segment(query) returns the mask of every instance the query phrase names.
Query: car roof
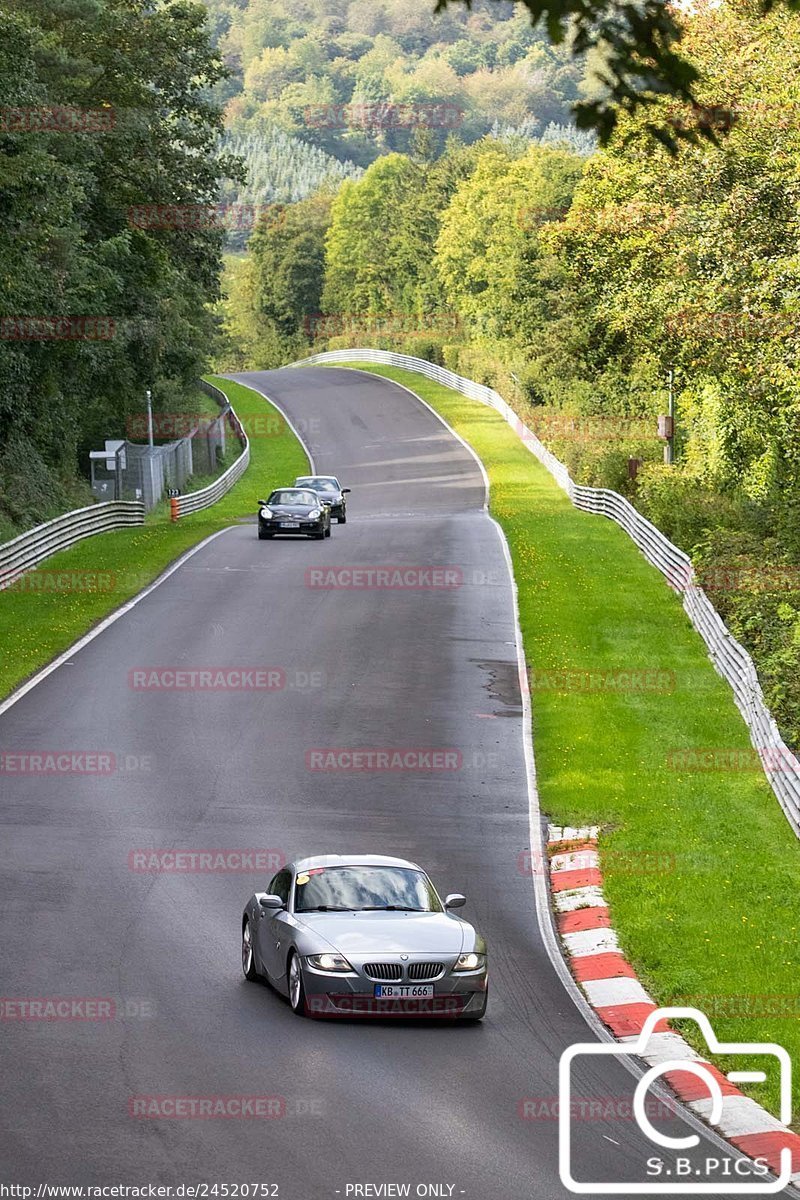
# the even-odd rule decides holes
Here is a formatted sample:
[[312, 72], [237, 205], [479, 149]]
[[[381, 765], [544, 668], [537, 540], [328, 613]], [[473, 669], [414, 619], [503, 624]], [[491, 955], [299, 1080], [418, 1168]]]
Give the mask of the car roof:
[[321, 480], [322, 481], [330, 481], [338, 483], [338, 479], [336, 476], [328, 475], [308, 475], [304, 476], [298, 476], [295, 481], [296, 486], [300, 480], [309, 481]]
[[345, 855], [329, 854], [308, 857], [296, 860], [288, 866], [298, 872], [321, 867], [350, 866], [361, 865], [402, 867], [417, 870], [423, 870], [416, 863], [399, 858], [375, 854], [360, 854]]

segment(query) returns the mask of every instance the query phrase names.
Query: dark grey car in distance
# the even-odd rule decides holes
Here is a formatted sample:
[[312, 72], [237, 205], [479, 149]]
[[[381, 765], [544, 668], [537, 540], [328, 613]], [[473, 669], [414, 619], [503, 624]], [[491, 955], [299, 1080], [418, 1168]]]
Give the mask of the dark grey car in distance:
[[346, 523], [346, 513], [347, 503], [345, 498], [350, 492], [351, 488], [342, 488], [337, 477], [317, 475], [313, 476], [302, 476], [295, 479], [295, 486], [309, 488], [316, 492], [323, 504], [330, 508], [331, 516], [337, 518], [337, 523], [342, 524]]
[[450, 894], [443, 902], [425, 872], [416, 864], [402, 859], [375, 855], [328, 855], [300, 859], [287, 865], [270, 881], [268, 893], [255, 893], [246, 904], [242, 920], [242, 968], [248, 981], [265, 980], [286, 997], [297, 1015], [341, 1017], [366, 1016], [445, 1017], [478, 1022], [485, 1014], [488, 994], [487, 951], [483, 937], [454, 911], [466, 902], [461, 894]]

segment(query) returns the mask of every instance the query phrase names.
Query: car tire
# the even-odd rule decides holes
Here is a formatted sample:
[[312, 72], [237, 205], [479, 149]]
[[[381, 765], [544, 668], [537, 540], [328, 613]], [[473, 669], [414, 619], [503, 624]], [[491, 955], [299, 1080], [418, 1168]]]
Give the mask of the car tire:
[[331, 528], [330, 524], [329, 524], [325, 532], [325, 537], [330, 537], [331, 535]]
[[314, 539], [319, 540], [323, 540], [326, 535], [324, 529], [314, 533], [311, 535]]
[[337, 522], [340, 524], [345, 524], [346, 522], [346, 514], [337, 517]]
[[302, 1017], [307, 1015], [304, 983], [298, 955], [292, 950], [287, 965], [288, 996], [290, 1005], [295, 1015]]
[[260, 981], [261, 977], [259, 972], [255, 969], [255, 959], [254, 950], [252, 942], [252, 933], [251, 924], [249, 919], [244, 920], [242, 932], [242, 968], [245, 979], [250, 982], [255, 982]]
[[270, 540], [274, 536], [271, 532], [267, 532], [260, 529], [259, 528], [258, 535], [259, 540]]

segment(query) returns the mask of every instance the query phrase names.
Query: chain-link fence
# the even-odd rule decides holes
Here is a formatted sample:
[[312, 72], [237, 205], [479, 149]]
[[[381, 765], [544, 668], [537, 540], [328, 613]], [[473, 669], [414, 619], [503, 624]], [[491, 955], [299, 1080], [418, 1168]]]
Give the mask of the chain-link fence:
[[149, 512], [170, 489], [181, 490], [194, 472], [192, 438], [187, 437], [172, 443], [152, 447], [127, 441], [107, 442], [105, 451], [91, 452], [91, 486], [93, 494], [100, 500], [141, 500]]
[[[122, 500], [140, 500], [148, 512], [167, 494], [182, 493], [191, 477], [214, 476], [224, 463], [227, 427], [230, 420], [230, 408], [225, 394], [202, 380], [199, 386], [216, 400], [223, 410], [217, 418], [197, 416], [185, 419], [182, 424], [191, 426], [186, 435], [164, 444], [151, 446], [127, 440], [107, 440], [103, 451], [94, 451], [90, 453], [92, 493], [101, 501]], [[175, 418], [176, 426], [181, 424], [180, 418]]]

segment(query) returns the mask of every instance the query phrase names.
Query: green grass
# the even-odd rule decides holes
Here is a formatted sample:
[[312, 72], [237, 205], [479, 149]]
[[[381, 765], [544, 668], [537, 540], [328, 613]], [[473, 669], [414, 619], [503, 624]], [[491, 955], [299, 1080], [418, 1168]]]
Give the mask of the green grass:
[[[142, 589], [183, 552], [213, 532], [234, 523], [238, 518], [255, 514], [259, 497], [310, 469], [304, 450], [282, 418], [274, 420], [275, 410], [258, 394], [240, 384], [213, 377], [208, 377], [230, 397], [234, 409], [256, 435], [250, 437], [252, 463], [231, 491], [210, 508], [171, 523], [168, 506], [163, 503], [149, 516], [145, 526], [94, 536], [49, 559], [14, 588], [0, 592], [0, 644], [5, 648], [0, 663], [0, 696], [4, 696], [69, 646], [105, 616]], [[96, 573], [103, 581], [95, 591], [32, 591], [38, 583], [46, 584], [60, 573], [74, 573], [83, 581], [86, 573]], [[268, 428], [269, 436], [258, 433]]]
[[[542, 810], [555, 824], [601, 824], [601, 862], [614, 925], [645, 986], [662, 1005], [683, 1003], [705, 1008], [721, 1040], [774, 1041], [784, 1045], [796, 1062], [800, 1053], [800, 847], [761, 771], [679, 771], [669, 765], [668, 755], [683, 748], [750, 748], [749, 736], [727, 686], [715, 672], [678, 599], [619, 527], [608, 519], [579, 512], [496, 412], [413, 373], [365, 364], [357, 366], [405, 384], [431, 404], [480, 455], [491, 481], [491, 511], [508, 536], [519, 593], [520, 621], [532, 685], [534, 743]], [[673, 671], [673, 691], [559, 691], [536, 688], [536, 672], [567, 668], [577, 671]], [[749, 1092], [775, 1112], [778, 1106], [777, 1079]], [[780, 997], [789, 1017], [758, 1016], [769, 997]], [[751, 1015], [733, 1016], [732, 998], [743, 998]], [[702, 1050], [694, 1024], [682, 1031]], [[800, 1082], [795, 1071], [795, 1110], [800, 1099]]]

